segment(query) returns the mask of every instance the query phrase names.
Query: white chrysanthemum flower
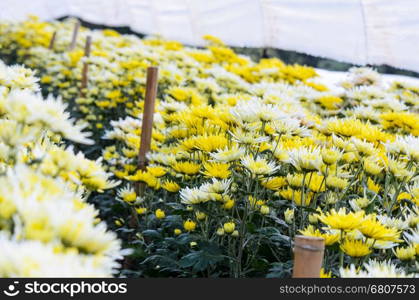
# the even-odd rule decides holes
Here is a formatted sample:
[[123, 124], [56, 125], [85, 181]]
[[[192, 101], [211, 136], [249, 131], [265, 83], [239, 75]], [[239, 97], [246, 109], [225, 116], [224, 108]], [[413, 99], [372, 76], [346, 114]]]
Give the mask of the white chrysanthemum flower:
[[263, 103], [260, 99], [253, 99], [246, 101], [241, 101], [234, 107], [230, 109], [230, 112], [235, 118], [238, 123], [251, 123], [259, 121], [267, 122], [281, 119], [286, 117], [283, 111], [280, 110], [276, 105], [268, 104]]
[[377, 239], [373, 245], [373, 248], [376, 249], [391, 249], [395, 247], [400, 244], [390, 241], [378, 240]]
[[172, 165], [177, 162], [176, 158], [176, 154], [166, 153], [151, 152], [146, 154], [146, 156], [149, 161], [153, 163], [156, 163], [168, 166]]
[[26, 89], [30, 91], [38, 91], [39, 87], [37, 83], [39, 79], [33, 75], [35, 72], [29, 69], [22, 66], [16, 65], [8, 67], [4, 63], [0, 61], [0, 86], [5, 86], [11, 89]]
[[[351, 69], [350, 67], [348, 74], [349, 78], [348, 82], [353, 85], [356, 86], [371, 85], [376, 86], [380, 86], [382, 83], [382, 79], [380, 74], [376, 71], [371, 68], [365, 67], [352, 67]], [[342, 84], [345, 85], [345, 82]]]
[[20, 124], [14, 120], [0, 119], [0, 141], [6, 145], [17, 148], [21, 147], [26, 143], [35, 140], [40, 131], [35, 128], [31, 127], [25, 127]]
[[224, 180], [212, 179], [212, 182], [205, 183], [198, 187], [192, 188], [187, 187], [181, 190], [180, 189], [180, 194], [181, 202], [188, 205], [197, 204], [212, 201], [222, 200], [222, 195], [227, 193], [231, 184], [232, 180], [231, 179], [227, 180], [227, 179]]
[[272, 161], [268, 161], [268, 160], [264, 158], [258, 157], [256, 159], [252, 156], [251, 155], [247, 155], [247, 156], [241, 159], [241, 164], [254, 175], [268, 175], [272, 174], [277, 171], [277, 170], [281, 167], [277, 165]]
[[242, 128], [238, 128], [234, 130], [234, 132], [229, 131], [234, 141], [240, 144], [245, 144], [250, 145], [257, 144], [269, 141], [270, 137], [268, 136], [262, 136], [260, 135], [256, 132], [252, 130], [250, 131], [243, 130]]
[[174, 101], [161, 101], [159, 104], [159, 110], [169, 112], [167, 113], [182, 111], [187, 109], [188, 107], [184, 102]]
[[24, 90], [13, 90], [8, 96], [5, 106], [5, 110], [8, 117], [21, 123], [32, 125], [38, 125], [53, 132], [61, 134], [66, 138], [73, 141], [86, 144], [91, 144], [94, 142], [87, 138], [89, 134], [81, 131], [85, 128], [74, 123], [69, 114], [65, 110], [67, 106], [59, 99], [56, 100], [51, 97], [49, 97], [44, 101], [41, 96]]
[[391, 142], [388, 142], [384, 144], [386, 148], [387, 152], [391, 153], [392, 154], [402, 154], [406, 155], [416, 161], [419, 161], [419, 137], [412, 136], [412, 135], [405, 136], [401, 136], [397, 135], [395, 141]]
[[239, 76], [233, 73], [228, 71], [224, 68], [220, 66], [213, 66], [212, 68], [208, 69], [205, 70], [205, 73], [212, 75], [212, 77], [216, 78], [221, 84], [225, 85], [234, 84], [232, 85], [237, 85], [243, 87], [243, 89], [246, 89], [249, 85], [249, 83], [247, 82]]
[[371, 107], [379, 111], [402, 111], [407, 109], [407, 106], [397, 99], [397, 98], [388, 96], [382, 99], [375, 99], [364, 101], [363, 104], [367, 106]]
[[197, 204], [209, 201], [208, 194], [202, 191], [198, 188], [191, 188], [187, 187], [185, 188], [180, 190], [180, 194], [181, 202], [188, 205]]
[[376, 153], [376, 149], [373, 143], [367, 142], [366, 140], [362, 140], [357, 138], [352, 137], [350, 140], [350, 141], [357, 151], [361, 154], [365, 156], [370, 156]]
[[98, 256], [81, 254], [73, 251], [63, 252], [58, 245], [47, 244], [34, 240], [20, 240], [9, 237], [4, 232], [0, 232], [0, 242], [2, 246], [0, 249], [0, 277], [51, 277], [55, 278], [60, 277], [111, 277], [114, 270], [118, 265], [113, 261], [109, 259], [104, 259]]
[[[10, 236], [20, 237], [21, 247], [25, 247], [25, 240], [37, 241], [55, 248], [67, 254], [66, 247], [78, 249], [78, 253], [87, 253], [81, 255], [79, 264], [86, 264], [86, 270], [90, 270], [88, 264], [83, 261], [83, 256], [95, 256], [96, 264], [91, 265], [99, 271], [103, 268], [108, 277], [118, 265], [115, 261], [122, 258], [122, 253], [120, 249], [120, 242], [116, 237], [115, 233], [108, 231], [104, 222], [97, 223], [97, 213], [93, 206], [84, 202], [79, 193], [73, 192], [65, 182], [58, 178], [52, 178], [41, 174], [24, 165], [18, 165], [8, 170], [5, 176], [0, 176], [0, 191], [2, 198], [0, 205], [0, 215], [4, 221], [13, 221], [14, 226], [9, 229]], [[5, 266], [0, 263], [0, 270]], [[40, 273], [38, 274], [42, 277], [47, 276]]]
[[365, 270], [360, 269], [351, 264], [349, 268], [340, 268], [340, 276], [344, 278], [397, 278], [412, 277], [415, 275], [409, 275], [405, 273], [405, 271], [399, 268], [395, 265], [388, 261], [379, 262], [379, 261], [373, 259], [366, 262], [363, 266]]
[[347, 110], [346, 112], [347, 116], [354, 117], [363, 120], [373, 121], [378, 123], [380, 121], [380, 117], [381, 113], [372, 107], [368, 106], [357, 106], [351, 110]]
[[386, 92], [381, 88], [373, 86], [358, 86], [351, 89], [346, 92], [346, 96], [351, 99], [358, 100], [356, 101], [362, 102], [369, 99], [377, 99], [386, 97]]
[[245, 149], [241, 148], [237, 145], [235, 145], [230, 148], [227, 147], [223, 149], [218, 149], [214, 152], [210, 153], [210, 155], [212, 159], [212, 161], [220, 162], [224, 162], [225, 163], [234, 161], [239, 159], [244, 156], [245, 152]]
[[399, 230], [404, 230], [410, 227], [407, 221], [403, 219], [394, 217], [390, 217], [386, 215], [377, 215], [377, 218], [381, 223], [389, 228], [396, 228]]
[[195, 83], [197, 88], [202, 91], [209, 90], [216, 93], [220, 93], [222, 88], [217, 82], [215, 79], [210, 77], [206, 78], [202, 78], [196, 77], [198, 78], [193, 78], [193, 80]]
[[221, 180], [213, 178], [211, 182], [203, 184], [200, 188], [200, 190], [206, 193], [215, 193], [222, 194], [227, 193], [229, 189], [232, 182], [232, 179], [227, 179]]
[[300, 120], [296, 119], [289, 118], [285, 118], [285, 119], [272, 122], [271, 124], [279, 136], [280, 135], [306, 137], [311, 136], [311, 131], [306, 127], [301, 125], [301, 124]]
[[253, 101], [249, 100], [247, 101], [241, 101], [239, 102], [232, 108], [230, 110], [231, 115], [233, 115], [235, 119], [238, 123], [251, 123], [255, 122], [260, 120], [259, 119], [257, 115], [258, 103], [257, 101]]
[[349, 201], [349, 204], [354, 211], [357, 212], [362, 210], [369, 205], [372, 201], [367, 198], [356, 198], [358, 199], [353, 199]]
[[407, 240], [411, 243], [419, 244], [419, 225], [417, 225], [415, 229], [410, 229], [410, 232], [412, 233], [406, 232], [404, 234]]
[[319, 148], [308, 148], [303, 147], [296, 149], [291, 149], [288, 154], [289, 158], [288, 162], [292, 164], [297, 170], [302, 171], [321, 171], [322, 162], [322, 158], [321, 153]]

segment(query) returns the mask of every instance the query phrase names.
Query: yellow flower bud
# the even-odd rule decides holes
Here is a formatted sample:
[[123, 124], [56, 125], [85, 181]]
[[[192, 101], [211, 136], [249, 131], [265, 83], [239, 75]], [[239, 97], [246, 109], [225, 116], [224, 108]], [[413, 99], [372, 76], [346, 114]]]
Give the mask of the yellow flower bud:
[[195, 215], [198, 221], [199, 220], [204, 220], [207, 216], [205, 213], [201, 212], [200, 213], [199, 211], [195, 213]]
[[183, 232], [179, 229], [177, 227], [174, 231], [175, 236], [176, 235], [179, 235]]
[[291, 224], [293, 223], [294, 215], [294, 209], [290, 209], [288, 208], [289, 209], [285, 210], [284, 214], [286, 223]]
[[269, 214], [270, 210], [270, 208], [268, 206], [264, 205], [263, 204], [260, 208], [260, 210], [261, 214], [265, 215]]
[[185, 221], [183, 225], [184, 229], [189, 232], [192, 231], [194, 231], [196, 227], [196, 223], [193, 221], [189, 219]]
[[142, 207], [138, 207], [137, 209], [136, 207], [136, 212], [140, 215], [145, 214], [147, 212], [147, 208]]
[[319, 223], [318, 222], [318, 214], [309, 214], [308, 218], [310, 223], [313, 224]]
[[228, 223], [224, 223], [223, 227], [225, 232], [228, 233], [232, 233], [235, 229], [235, 223], [233, 222], [226, 222]]
[[216, 234], [219, 236], [221, 236], [225, 234], [225, 233], [224, 229], [220, 227], [220, 228], [217, 229]]
[[239, 232], [236, 230], [235, 229], [231, 235], [234, 237], [238, 237], [239, 236]]
[[165, 212], [163, 210], [159, 209], [158, 208], [155, 212], [155, 215], [157, 219], [161, 219], [165, 218]]
[[233, 199], [230, 199], [225, 202], [224, 203], [223, 208], [227, 210], [231, 209], [234, 206], [235, 202]]

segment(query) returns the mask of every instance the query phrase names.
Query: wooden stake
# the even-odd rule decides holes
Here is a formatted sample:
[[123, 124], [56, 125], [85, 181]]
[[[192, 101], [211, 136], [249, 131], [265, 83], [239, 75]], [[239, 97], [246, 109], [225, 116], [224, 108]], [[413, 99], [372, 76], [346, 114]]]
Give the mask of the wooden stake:
[[57, 31], [54, 31], [52, 36], [50, 42], [48, 49], [52, 50], [54, 46], [55, 41], [57, 33]]
[[[83, 65], [82, 76], [81, 89], [85, 89], [87, 87], [88, 77], [88, 66], [87, 62], [84, 62]], [[89, 57], [90, 56], [91, 46], [91, 36], [87, 36], [86, 41], [84, 55], [85, 57]]]
[[[158, 67], [148, 67], [147, 70], [146, 88], [143, 114], [142, 125], [141, 140], [139, 153], [138, 158], [138, 168], [141, 170], [146, 170], [147, 163], [146, 158], [146, 153], [150, 150], [152, 133], [153, 122], [155, 103], [155, 99], [157, 95]], [[142, 195], [144, 192], [145, 185], [140, 183], [136, 185], [137, 194]]]
[[298, 235], [295, 237], [294, 250], [294, 261], [293, 278], [319, 278], [320, 274], [320, 270], [322, 266], [324, 251], [324, 247], [325, 247], [323, 238]]
[[86, 39], [85, 47], [84, 52], [84, 56], [88, 57], [90, 56], [91, 48], [91, 44], [92, 40], [91, 36], [87, 36]]
[[146, 159], [146, 153], [150, 150], [151, 142], [153, 121], [155, 104], [155, 99], [157, 95], [157, 87], [158, 67], [148, 67], [147, 72], [146, 91], [145, 98], [143, 115], [142, 126], [141, 138], [141, 142], [138, 159], [138, 166], [141, 170], [145, 170], [147, 164]]
[[[147, 67], [146, 89], [142, 125], [140, 148], [138, 158], [138, 168], [141, 170], [145, 170], [147, 165], [146, 156], [147, 152], [150, 150], [152, 133], [153, 119], [154, 115], [155, 101], [157, 94], [158, 72], [158, 67]], [[129, 222], [129, 228], [138, 228], [139, 226], [138, 214], [133, 206], [131, 206], [131, 216]], [[139, 183], [137, 182], [135, 185], [136, 194], [141, 196], [144, 194], [145, 186], [143, 182]], [[132, 267], [133, 261], [130, 257], [126, 257], [123, 264], [125, 268], [129, 269]], [[131, 234], [130, 239], [135, 238]]]
[[71, 42], [68, 50], [70, 51], [74, 49], [76, 45], [78, 32], [80, 27], [80, 23], [77, 19], [74, 25], [73, 33]]

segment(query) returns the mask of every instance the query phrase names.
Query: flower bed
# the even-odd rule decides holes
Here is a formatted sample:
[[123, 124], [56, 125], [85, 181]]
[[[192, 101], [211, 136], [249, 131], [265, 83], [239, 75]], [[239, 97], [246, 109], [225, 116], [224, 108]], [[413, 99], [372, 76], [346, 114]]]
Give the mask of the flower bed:
[[[351, 69], [339, 90], [323, 81], [311, 67], [288, 65], [275, 58], [253, 62], [250, 58], [236, 53], [214, 37], [207, 36], [208, 47], [204, 49], [186, 47], [177, 42], [153, 38], [141, 39], [109, 30], [93, 31], [81, 27], [75, 48], [68, 50], [74, 21], [47, 23], [30, 18], [27, 22], [0, 25], [0, 56], [23, 63], [40, 73], [42, 92], [60, 95], [78, 121], [78, 126], [86, 126], [93, 132], [94, 146], [81, 148], [91, 155], [102, 158], [107, 168], [123, 184], [106, 192], [114, 201], [107, 205], [94, 201], [106, 212], [126, 246], [134, 250], [120, 274], [131, 276], [230, 277], [289, 277], [292, 266], [292, 241], [296, 234], [324, 237], [326, 247], [322, 276], [379, 277], [414, 276], [418, 271], [418, 252], [419, 190], [418, 179], [419, 141], [418, 88], [396, 81], [390, 86], [383, 85], [379, 74], [368, 68]], [[149, 64], [159, 66], [159, 83], [151, 146], [146, 171], [138, 168], [146, 68]], [[54, 119], [44, 118], [50, 130], [71, 139]], [[84, 44], [88, 34], [93, 39], [90, 56], [84, 57]], [[87, 188], [103, 189], [96, 179], [84, 181]], [[82, 71], [88, 65], [87, 89], [81, 87]], [[58, 33], [52, 49], [47, 49], [53, 32]], [[75, 141], [84, 141], [85, 137], [80, 132]], [[47, 168], [47, 176], [56, 173]]]
[[107, 231], [106, 225], [97, 218], [98, 213], [94, 207], [85, 201], [89, 193], [114, 187], [116, 184], [109, 180], [110, 174], [105, 171], [100, 163], [86, 159], [82, 153], [75, 154], [71, 148], [64, 145], [62, 138], [88, 144], [92, 142], [80, 126], [76, 126], [65, 110], [66, 106], [62, 102], [52, 98], [44, 99], [35, 93], [39, 89], [36, 78], [31, 70], [18, 66], [6, 67], [0, 60], [0, 226], [0, 258], [0, 277], [108, 277], [115, 273], [119, 265], [117, 260], [122, 258], [120, 242], [114, 233]]

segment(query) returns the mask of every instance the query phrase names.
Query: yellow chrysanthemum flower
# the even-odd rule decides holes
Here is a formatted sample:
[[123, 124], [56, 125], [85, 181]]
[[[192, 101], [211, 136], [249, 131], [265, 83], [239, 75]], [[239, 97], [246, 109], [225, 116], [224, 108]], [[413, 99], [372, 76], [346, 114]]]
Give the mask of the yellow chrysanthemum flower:
[[406, 247], [399, 247], [394, 250], [394, 254], [397, 255], [395, 256], [401, 260], [414, 260], [416, 255], [415, 245], [410, 245]]
[[302, 230], [300, 230], [300, 233], [306, 236], [320, 237], [324, 239], [325, 241], [325, 245], [327, 246], [332, 245], [338, 241], [340, 237], [340, 234], [338, 233], [331, 234], [327, 233], [321, 233], [319, 229], [315, 229], [313, 225], [309, 225], [306, 229]]
[[187, 162], [176, 162], [170, 166], [177, 172], [189, 175], [194, 175], [198, 173], [201, 167], [200, 165], [195, 163], [186, 161]]
[[230, 166], [229, 164], [223, 163], [204, 163], [204, 167], [205, 171], [201, 173], [207, 176], [221, 179], [225, 179], [229, 177], [231, 175], [231, 171], [229, 170]]
[[339, 108], [340, 105], [342, 104], [343, 100], [342, 98], [334, 96], [323, 96], [321, 97], [316, 99], [315, 102], [316, 103], [320, 104], [323, 107], [329, 110], [333, 110]]
[[377, 240], [391, 241], [398, 242], [400, 241], [400, 232], [395, 228], [389, 228], [385, 226], [377, 220], [375, 216], [366, 216], [358, 228], [364, 236]]
[[340, 244], [340, 249], [346, 254], [352, 257], [362, 257], [367, 255], [371, 253], [372, 251], [371, 246], [361, 240], [357, 240], [345, 239], [341, 245]]
[[172, 181], [166, 181], [160, 186], [164, 189], [170, 192], [172, 192], [174, 193], [179, 191], [180, 189], [180, 187], [176, 182]]
[[319, 215], [318, 219], [323, 223], [334, 229], [345, 230], [352, 230], [358, 228], [362, 223], [364, 219], [365, 211], [353, 212], [347, 212], [345, 208], [341, 208], [337, 211], [333, 209], [325, 214], [323, 212]]
[[283, 177], [270, 177], [270, 178], [262, 180], [261, 183], [261, 185], [270, 190], [276, 191], [278, 190], [287, 184], [287, 180]]

